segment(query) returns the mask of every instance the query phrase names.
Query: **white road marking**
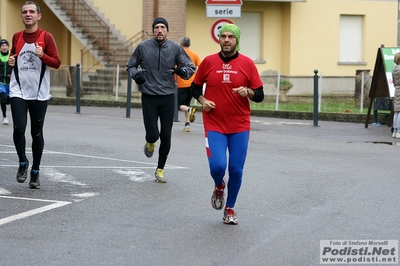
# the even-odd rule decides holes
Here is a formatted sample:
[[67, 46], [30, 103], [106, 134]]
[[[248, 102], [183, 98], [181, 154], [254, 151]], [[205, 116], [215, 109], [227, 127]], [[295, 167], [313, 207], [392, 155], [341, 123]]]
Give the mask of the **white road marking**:
[[[76, 186], [89, 187], [87, 184], [80, 182], [73, 176], [57, 171], [56, 168], [91, 169], [109, 169], [121, 175], [128, 177], [130, 181], [141, 182], [155, 178], [140, 169], [154, 169], [156, 164], [147, 162], [127, 160], [114, 158], [95, 156], [70, 153], [59, 152], [44, 150], [44, 154], [61, 155], [104, 160], [135, 164], [146, 165], [141, 167], [135, 166], [124, 167], [118, 166], [79, 165], [56, 165], [52, 166], [46, 165], [41, 166], [41, 174], [46, 176], [51, 181], [71, 184]], [[78, 202], [90, 197], [98, 196], [100, 193], [90, 192], [71, 194], [72, 197], [75, 197], [72, 202], [62, 201], [57, 201], [34, 199], [5, 196], [13, 194], [9, 191], [0, 187], [0, 195], [5, 195], [0, 197], [4, 198], [20, 200], [25, 200], [47, 202], [52, 202], [52, 204], [10, 216], [6, 218], [0, 219], [0, 225], [12, 222], [16, 220], [21, 219], [43, 212], [56, 208], [64, 206], [73, 202]], [[188, 169], [188, 167], [170, 165], [166, 165], [165, 169]], [[0, 164], [0, 167], [16, 167], [16, 164]], [[9, 151], [3, 152], [3, 150], [0, 154], [15, 154], [15, 151]], [[13, 146], [5, 145], [0, 145], [0, 147], [5, 147], [14, 148]]]
[[[51, 165], [41, 165], [40, 168], [42, 169], [46, 169], [55, 168], [53, 169], [60, 168], [64, 168], [85, 169], [138, 169], [136, 168], [145, 169], [155, 169], [155, 167], [153, 166], [143, 166], [145, 167], [139, 166], [141, 167], [135, 166], [99, 166], [95, 165], [91, 166], [75, 165], [68, 165], [70, 166], [64, 165], [53, 166]], [[188, 169], [188, 167], [178, 166], [170, 166], [166, 165], [164, 169]], [[17, 169], [18, 165], [17, 167], [14, 163], [13, 165], [2, 164], [0, 167], [14, 167]]]
[[15, 154], [15, 147], [12, 145], [6, 145], [0, 144], [1, 147], [5, 147], [12, 148], [14, 151]]
[[4, 188], [1, 188], [0, 186], [0, 195], [11, 195], [11, 192]]
[[90, 158], [95, 159], [99, 159], [111, 161], [116, 161], [133, 163], [148, 164], [153, 165], [156, 163], [152, 163], [135, 161], [121, 159], [106, 157], [94, 156], [90, 155], [86, 155], [70, 153], [61, 152], [51, 151], [43, 151], [47, 154], [56, 154], [73, 156], [78, 157]]
[[[152, 163], [140, 161], [137, 161], [121, 159], [106, 157], [94, 156], [90, 155], [86, 155], [71, 153], [44, 150], [43, 153], [45, 154], [64, 155], [71, 156], [88, 158], [106, 160], [111, 161], [115, 161], [131, 163], [147, 165], [151, 165], [152, 166], [144, 167], [139, 167], [142, 168], [154, 168], [154, 165], [158, 165], [156, 163]], [[135, 167], [121, 167], [93, 166], [61, 166], [63, 165], [53, 166], [44, 165], [40, 167], [43, 168], [85, 168], [90, 169], [94, 168], [105, 169], [123, 169], [123, 168], [127, 169], [138, 168], [137, 166]], [[166, 165], [166, 168], [171, 169], [186, 169], [189, 167], [176, 166], [170, 165]], [[14, 148], [14, 146], [6, 145], [1, 145], [0, 143], [0, 147], [5, 147]], [[15, 154], [15, 151], [8, 151], [6, 152], [0, 152], [0, 154], [3, 153], [11, 153]], [[2, 167], [11, 167], [9, 166], [15, 167], [15, 165], [0, 165]]]
[[73, 196], [81, 198], [88, 198], [93, 197], [99, 195], [99, 193], [89, 192], [85, 193], [75, 194], [70, 194]]
[[128, 177], [132, 181], [139, 182], [143, 182], [147, 180], [153, 179], [153, 176], [151, 176], [143, 171], [142, 171], [139, 169], [124, 170], [118, 169], [120, 170], [115, 170], [113, 171], [117, 173]]
[[70, 195], [78, 198], [80, 199], [74, 199], [73, 201], [75, 202], [79, 202], [85, 199], [99, 195], [99, 193], [93, 192], [85, 192], [87, 193], [72, 194]]
[[64, 206], [72, 203], [71, 202], [63, 201], [46, 200], [42, 199], [36, 199], [24, 198], [16, 197], [4, 196], [0, 196], [0, 198], [12, 199], [23, 200], [33, 201], [46, 202], [51, 202], [52, 204], [41, 207], [24, 212], [14, 215], [10, 216], [6, 218], [0, 219], [0, 225], [6, 224], [12, 222], [16, 220], [25, 218], [47, 211]]
[[78, 181], [77, 182], [76, 178], [70, 175], [59, 172], [51, 168], [47, 168], [41, 171], [41, 172], [50, 178], [49, 179], [49, 180], [62, 183], [68, 183], [77, 186], [86, 186], [86, 184]]
[[278, 126], [283, 125], [304, 125], [308, 126], [312, 124], [311, 123], [299, 122], [276, 122], [270, 123], [272, 122], [262, 122], [259, 124], [268, 125], [280, 125]]

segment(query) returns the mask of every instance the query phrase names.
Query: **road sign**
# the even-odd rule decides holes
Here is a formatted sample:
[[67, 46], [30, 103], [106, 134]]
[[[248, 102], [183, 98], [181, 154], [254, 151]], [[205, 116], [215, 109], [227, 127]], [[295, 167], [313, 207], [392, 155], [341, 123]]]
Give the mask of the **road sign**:
[[221, 18], [223, 19], [219, 19], [214, 22], [211, 28], [211, 35], [214, 41], [218, 43], [219, 43], [219, 31], [223, 25], [224, 26], [226, 24], [233, 24], [235, 23], [231, 20], [226, 18]]
[[206, 0], [206, 4], [209, 5], [209, 4], [220, 5], [242, 5], [242, 0]]
[[242, 0], [206, 0], [206, 16], [209, 17], [241, 17], [241, 12]]

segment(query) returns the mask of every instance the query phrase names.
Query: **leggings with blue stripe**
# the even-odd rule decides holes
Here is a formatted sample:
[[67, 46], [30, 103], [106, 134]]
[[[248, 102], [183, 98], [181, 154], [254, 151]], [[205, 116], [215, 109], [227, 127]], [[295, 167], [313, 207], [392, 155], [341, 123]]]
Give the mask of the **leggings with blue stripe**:
[[[224, 134], [213, 131], [208, 131], [206, 134], [206, 147], [210, 170], [210, 174], [214, 180], [216, 187], [222, 184], [227, 165], [228, 163], [228, 171], [229, 177], [227, 186], [228, 188], [228, 194], [226, 203], [226, 207], [233, 208], [235, 204], [241, 185], [244, 165], [246, 158], [248, 147], [249, 135], [249, 131], [239, 132], [240, 133]], [[227, 157], [227, 150], [229, 154], [229, 160]]]

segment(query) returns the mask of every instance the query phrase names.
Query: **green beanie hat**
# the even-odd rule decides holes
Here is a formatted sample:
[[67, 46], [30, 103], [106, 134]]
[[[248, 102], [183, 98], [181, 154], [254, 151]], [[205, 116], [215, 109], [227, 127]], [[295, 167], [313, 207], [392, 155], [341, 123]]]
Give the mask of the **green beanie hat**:
[[219, 36], [220, 35], [224, 32], [230, 32], [236, 37], [237, 43], [236, 50], [239, 51], [240, 49], [240, 36], [241, 32], [239, 27], [234, 24], [227, 24], [223, 25], [219, 32]]

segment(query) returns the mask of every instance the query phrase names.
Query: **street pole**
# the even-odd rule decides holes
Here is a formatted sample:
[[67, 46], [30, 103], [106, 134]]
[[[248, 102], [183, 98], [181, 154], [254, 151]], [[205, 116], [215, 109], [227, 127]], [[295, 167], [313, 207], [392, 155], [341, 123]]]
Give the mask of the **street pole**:
[[313, 121], [313, 126], [317, 127], [318, 125], [318, 98], [319, 94], [318, 85], [318, 74], [317, 76], [318, 70], [315, 69], [314, 72], [314, 104]]

